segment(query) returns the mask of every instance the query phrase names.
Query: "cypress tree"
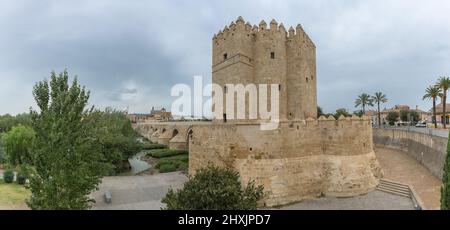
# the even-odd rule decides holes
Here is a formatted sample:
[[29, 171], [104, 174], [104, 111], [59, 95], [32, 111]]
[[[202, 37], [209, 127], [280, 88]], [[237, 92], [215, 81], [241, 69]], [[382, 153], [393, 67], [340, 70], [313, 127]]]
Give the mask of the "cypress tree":
[[443, 171], [444, 169], [441, 189], [441, 210], [450, 210], [450, 138], [449, 141], [447, 148], [446, 160], [445, 161]]

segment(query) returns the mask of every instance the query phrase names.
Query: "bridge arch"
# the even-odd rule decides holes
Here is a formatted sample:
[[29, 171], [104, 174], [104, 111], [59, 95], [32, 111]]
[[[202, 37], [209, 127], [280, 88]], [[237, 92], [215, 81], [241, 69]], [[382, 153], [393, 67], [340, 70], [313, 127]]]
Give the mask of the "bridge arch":
[[186, 142], [190, 143], [189, 142], [193, 137], [193, 133], [194, 135], [193, 130], [193, 128], [191, 127], [189, 127], [186, 133], [186, 137], [185, 138]]
[[177, 135], [178, 135], [179, 132], [177, 128], [174, 128], [172, 132], [172, 138], [173, 138]]

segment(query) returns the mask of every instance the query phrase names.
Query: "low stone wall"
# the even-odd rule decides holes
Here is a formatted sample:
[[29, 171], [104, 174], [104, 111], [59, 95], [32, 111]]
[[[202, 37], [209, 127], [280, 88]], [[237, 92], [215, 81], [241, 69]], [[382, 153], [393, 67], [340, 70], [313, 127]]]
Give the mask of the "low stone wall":
[[432, 172], [432, 174], [441, 179], [443, 174], [443, 167], [445, 160], [448, 139], [443, 137], [435, 136], [406, 130], [392, 129], [373, 129], [373, 139], [375, 145], [386, 147], [403, 151], [415, 159], [421, 164]]
[[264, 186], [266, 195], [262, 205], [267, 206], [277, 206], [322, 196], [348, 197], [363, 194], [375, 190], [382, 173], [373, 150], [371, 121], [357, 118], [336, 120], [321, 119], [292, 122], [281, 122], [278, 130], [262, 131], [259, 125], [248, 124], [213, 123], [206, 126], [193, 126], [194, 135], [189, 144], [189, 171], [192, 176], [197, 169], [213, 164], [218, 166], [232, 168], [239, 172], [244, 183], [251, 180]]

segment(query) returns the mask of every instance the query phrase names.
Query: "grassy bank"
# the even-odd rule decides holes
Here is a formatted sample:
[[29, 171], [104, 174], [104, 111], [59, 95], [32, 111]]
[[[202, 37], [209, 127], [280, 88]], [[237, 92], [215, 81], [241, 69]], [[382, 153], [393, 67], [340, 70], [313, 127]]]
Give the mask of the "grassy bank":
[[31, 193], [24, 186], [16, 184], [17, 183], [8, 183], [10, 184], [5, 183], [0, 178], [0, 209], [28, 209], [26, 203], [25, 205], [25, 200], [29, 197]]
[[167, 148], [167, 146], [160, 144], [147, 142], [142, 144], [141, 145], [141, 149], [144, 150], [163, 149]]
[[148, 156], [156, 159], [155, 169], [157, 169], [161, 173], [171, 172], [178, 171], [187, 171], [188, 169], [189, 162], [188, 152], [183, 150], [158, 149], [157, 150], [153, 150], [146, 154]]

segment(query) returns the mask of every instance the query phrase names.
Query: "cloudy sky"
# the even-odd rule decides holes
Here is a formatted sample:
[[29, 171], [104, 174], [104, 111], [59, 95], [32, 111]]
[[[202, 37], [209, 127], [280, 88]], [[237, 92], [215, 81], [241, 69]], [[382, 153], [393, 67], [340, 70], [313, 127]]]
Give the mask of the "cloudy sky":
[[301, 23], [306, 31], [315, 42], [317, 47], [318, 85], [318, 104], [329, 112], [341, 107], [354, 110], [353, 102], [357, 95], [363, 92], [372, 93], [379, 91], [385, 92], [390, 100], [386, 107], [401, 103], [428, 109], [430, 103], [421, 101], [424, 89], [442, 75], [450, 75], [450, 1], [444, 0], [415, 1], [409, 0], [369, 0], [359, 1], [345, 0], [271, 1], [267, 0], [253, 1], [227, 1], [136, 0], [132, 1], [118, 0], [52, 0], [0, 0], [0, 114], [24, 112], [34, 105], [31, 89], [36, 82], [48, 77], [52, 70], [61, 71], [67, 68], [70, 74], [77, 75], [81, 83], [91, 90], [91, 103], [101, 108], [111, 106], [122, 109], [129, 107], [129, 112], [148, 112], [152, 106], [170, 106], [174, 98], [170, 96], [170, 88], [177, 83], [192, 83], [194, 75], [200, 75], [209, 80], [211, 76], [211, 39], [214, 34], [240, 15], [253, 24], [258, 24], [262, 19], [269, 21], [274, 18], [288, 27]]

